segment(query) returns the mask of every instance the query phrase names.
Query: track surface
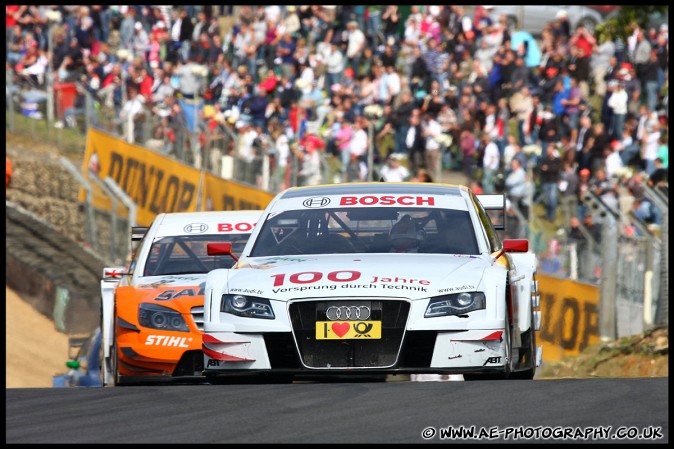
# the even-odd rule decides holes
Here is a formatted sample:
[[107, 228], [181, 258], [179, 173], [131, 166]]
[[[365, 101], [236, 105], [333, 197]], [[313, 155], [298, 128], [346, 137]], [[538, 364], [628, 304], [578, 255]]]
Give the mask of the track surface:
[[[668, 443], [668, 378], [643, 379], [574, 379], [518, 381], [446, 382], [389, 382], [383, 383], [349, 382], [299, 383], [283, 385], [186, 385], [51, 389], [6, 389], [6, 443], [396, 443], [447, 442], [437, 436], [425, 441], [421, 435], [423, 429], [465, 425], [504, 430], [510, 426], [534, 429], [541, 426], [589, 429], [595, 426], [611, 426], [610, 436], [623, 426], [641, 431], [658, 427], [662, 438], [630, 441]], [[571, 438], [535, 441], [574, 443]], [[532, 442], [522, 437], [516, 440], [511, 437], [507, 442]], [[586, 442], [597, 442], [598, 438], [589, 438]]]

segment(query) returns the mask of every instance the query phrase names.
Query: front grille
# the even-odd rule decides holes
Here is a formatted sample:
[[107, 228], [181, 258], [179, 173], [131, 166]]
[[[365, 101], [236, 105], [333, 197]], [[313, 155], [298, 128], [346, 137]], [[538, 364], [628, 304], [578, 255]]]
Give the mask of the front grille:
[[192, 318], [196, 326], [199, 330], [203, 332], [204, 328], [204, 307], [202, 306], [192, 307], [191, 312]]
[[292, 303], [289, 308], [291, 321], [301, 360], [309, 368], [377, 368], [390, 367], [396, 364], [402, 341], [410, 307], [410, 302], [392, 299], [371, 301], [372, 316], [370, 320], [380, 320], [382, 324], [382, 339], [355, 340], [316, 340], [316, 321], [326, 321], [325, 311], [328, 306], [337, 302], [341, 305], [360, 305], [363, 301], [307, 301]]

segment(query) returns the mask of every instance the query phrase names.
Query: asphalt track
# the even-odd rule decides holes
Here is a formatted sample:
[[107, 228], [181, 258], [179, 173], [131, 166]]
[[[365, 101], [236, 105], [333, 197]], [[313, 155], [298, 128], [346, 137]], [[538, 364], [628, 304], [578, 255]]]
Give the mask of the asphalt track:
[[[565, 443], [609, 441], [613, 442], [668, 443], [668, 378], [609, 379], [602, 378], [519, 381], [430, 382], [333, 382], [284, 384], [188, 385], [140, 386], [91, 388], [6, 389], [6, 443], [332, 443], [446, 443], [458, 440], [440, 437], [443, 428], [474, 427], [476, 432], [484, 430], [483, 437], [462, 442], [502, 442], [515, 443], [538, 442]], [[616, 434], [635, 432], [648, 438], [618, 439]], [[572, 433], [582, 432], [588, 439], [573, 439]], [[421, 432], [430, 427], [436, 430], [425, 430], [432, 438], [424, 439]], [[489, 433], [498, 438], [492, 441], [486, 437]]]

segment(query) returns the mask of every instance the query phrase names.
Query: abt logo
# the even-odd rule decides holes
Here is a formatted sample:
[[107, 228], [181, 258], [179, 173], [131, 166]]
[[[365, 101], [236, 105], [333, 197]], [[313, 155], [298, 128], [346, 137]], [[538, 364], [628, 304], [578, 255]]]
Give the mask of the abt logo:
[[192, 338], [182, 337], [168, 336], [150, 335], [146, 338], [145, 345], [158, 346], [178, 347], [187, 348], [190, 346], [186, 343], [192, 341]]
[[500, 355], [499, 357], [489, 357], [483, 365], [484, 366], [487, 364], [491, 363], [500, 364], [501, 360], [501, 359]]

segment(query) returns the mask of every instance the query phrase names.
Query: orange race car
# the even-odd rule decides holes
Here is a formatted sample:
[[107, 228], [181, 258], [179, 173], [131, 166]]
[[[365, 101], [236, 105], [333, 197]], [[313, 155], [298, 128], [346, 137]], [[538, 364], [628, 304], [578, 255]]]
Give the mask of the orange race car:
[[[245, 245], [262, 211], [224, 211], [220, 212], [190, 212], [159, 214], [149, 228], [132, 227], [132, 240], [138, 244], [128, 267], [106, 268], [101, 282], [102, 302], [102, 317], [101, 374], [103, 385], [110, 386], [158, 380], [194, 380], [201, 377], [203, 369], [203, 359], [201, 335], [203, 331], [203, 288], [207, 272], [217, 268], [230, 268]], [[219, 255], [209, 255], [206, 248], [208, 243], [221, 243]]]

